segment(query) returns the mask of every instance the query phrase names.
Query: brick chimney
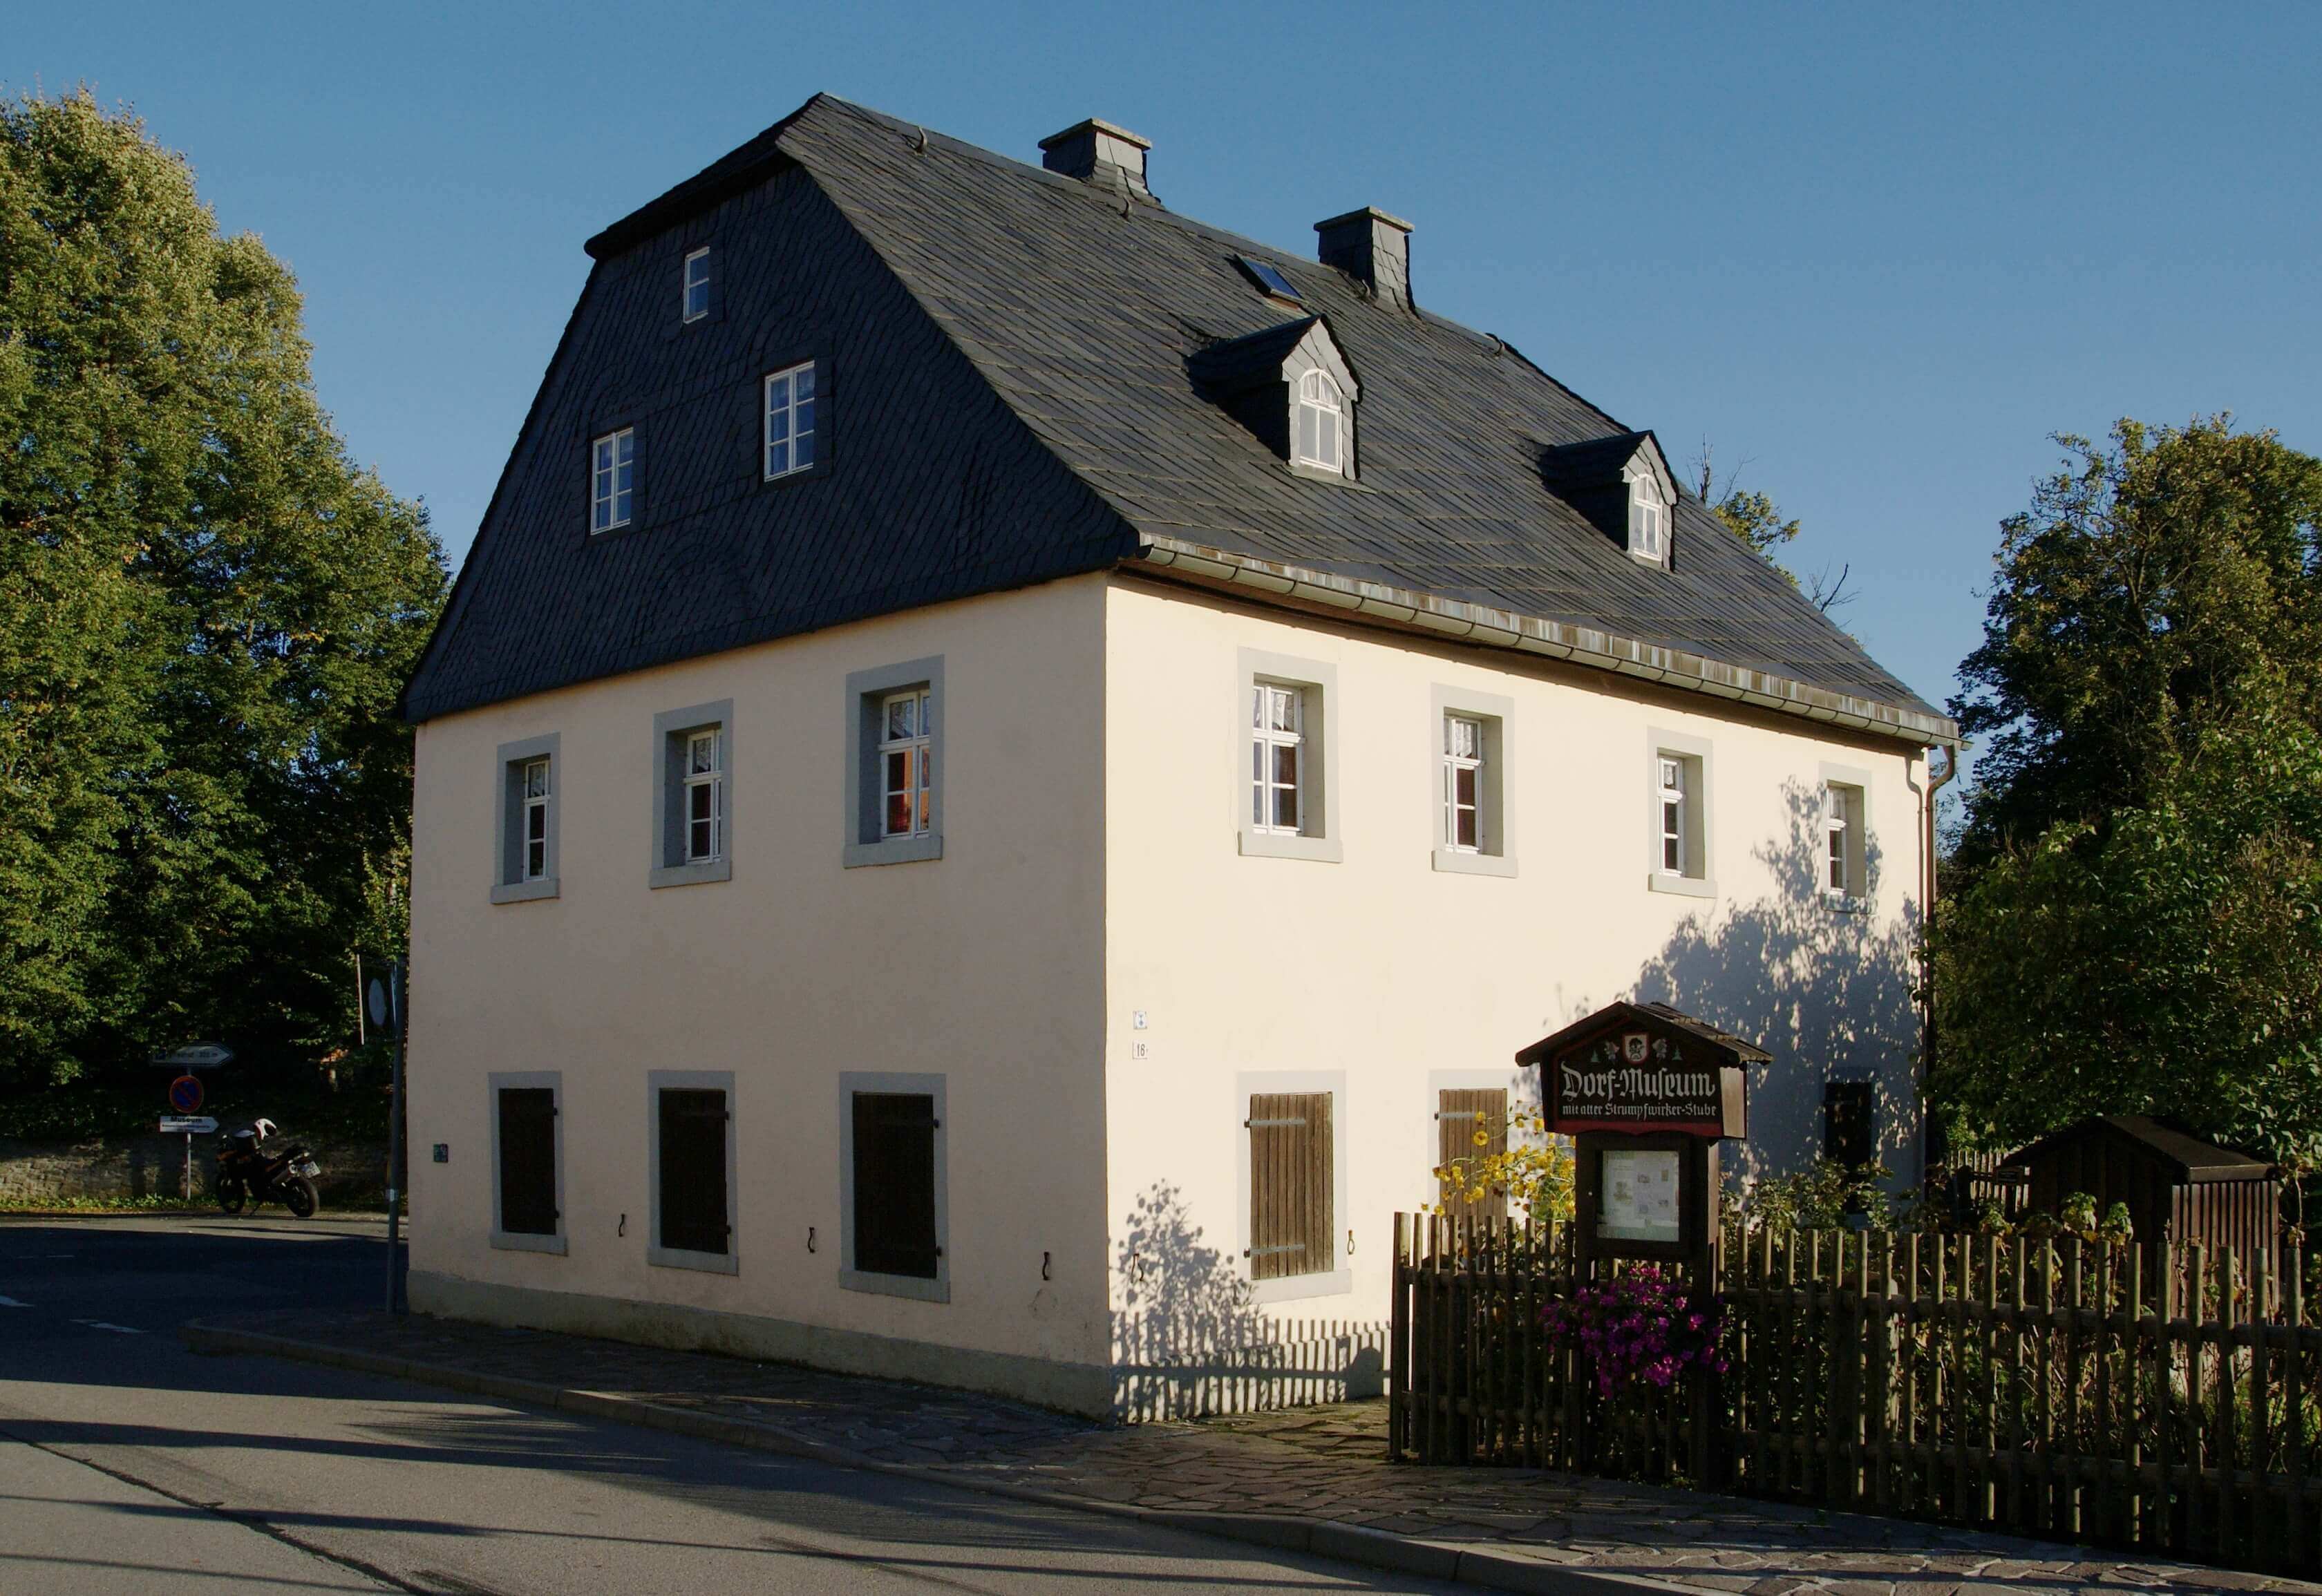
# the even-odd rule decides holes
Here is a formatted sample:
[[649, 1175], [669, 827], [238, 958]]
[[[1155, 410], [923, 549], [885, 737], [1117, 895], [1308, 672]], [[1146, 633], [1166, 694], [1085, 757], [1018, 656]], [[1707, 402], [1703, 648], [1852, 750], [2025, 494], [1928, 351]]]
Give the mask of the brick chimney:
[[1110, 188], [1126, 187], [1136, 198], [1154, 200], [1147, 183], [1147, 158], [1151, 143], [1130, 131], [1092, 117], [1040, 141], [1044, 167], [1048, 170]]
[[1409, 307], [1412, 303], [1410, 287], [1408, 241], [1412, 224], [1376, 208], [1367, 206], [1316, 223], [1321, 262], [1342, 270], [1367, 284], [1378, 299]]

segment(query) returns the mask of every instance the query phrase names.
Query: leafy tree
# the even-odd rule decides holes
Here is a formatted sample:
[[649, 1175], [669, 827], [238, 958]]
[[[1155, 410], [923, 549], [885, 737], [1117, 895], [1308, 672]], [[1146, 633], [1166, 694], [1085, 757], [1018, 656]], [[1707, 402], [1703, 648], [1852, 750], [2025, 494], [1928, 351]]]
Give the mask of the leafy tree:
[[1932, 975], [1941, 1048], [1931, 1088], [1953, 1137], [1971, 1146], [2014, 1146], [2094, 1113], [2149, 1113], [2178, 1120], [2221, 1140], [2310, 1163], [2322, 1149], [2322, 736], [2303, 722], [2275, 713], [2210, 731], [2149, 785], [2145, 802], [2096, 821], [2059, 821], [2030, 845], [2002, 852], [1937, 911]]
[[1952, 712], [1980, 750], [1953, 863], [1973, 871], [2011, 843], [2030, 845], [2058, 823], [2101, 823], [2116, 807], [2143, 806], [2176, 777], [2212, 729], [2272, 705], [2311, 725], [2322, 695], [2322, 587], [2317, 586], [2317, 527], [2322, 527], [2322, 462], [2282, 446], [2272, 433], [2237, 433], [2222, 415], [2177, 429], [2121, 421], [2106, 446], [2066, 436], [2067, 461], [2036, 489], [2030, 509], [2006, 520], [1982, 644], [1965, 661]]
[[199, 1031], [232, 1035], [261, 1050], [326, 1046], [349, 1020], [349, 952], [398, 941], [407, 828], [409, 741], [393, 705], [443, 597], [445, 566], [423, 512], [352, 464], [314, 395], [295, 280], [253, 236], [221, 237], [183, 160], [156, 145], [133, 116], [107, 114], [86, 95], [0, 103], [0, 1080], [54, 1079]]

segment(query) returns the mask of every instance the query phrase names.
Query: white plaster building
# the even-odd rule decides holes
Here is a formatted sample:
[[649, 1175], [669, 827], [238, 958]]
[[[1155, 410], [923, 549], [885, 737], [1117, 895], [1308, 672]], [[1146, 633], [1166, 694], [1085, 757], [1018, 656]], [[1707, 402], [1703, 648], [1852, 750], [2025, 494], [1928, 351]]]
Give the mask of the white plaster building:
[[1782, 1168], [1857, 1135], [1906, 1181], [1920, 1156], [1911, 960], [1926, 886], [1930, 748], [1956, 734], [1674, 483], [1657, 442], [1591, 408], [1505, 346], [1415, 307], [1404, 224], [1367, 210], [1321, 225], [1322, 264], [1298, 261], [1165, 211], [1146, 187], [1144, 142], [1093, 122], [1048, 141], [1044, 172], [824, 97], [610, 229], [406, 707], [418, 726], [411, 994], [412, 1299], [419, 1308], [968, 1384], [1080, 1410], [1142, 1412], [1332, 1395], [1375, 1382], [1394, 1213], [1431, 1200], [1444, 1121], [1522, 1094], [1514, 1051], [1614, 997], [1665, 999], [1768, 1046], [1744, 1164]]

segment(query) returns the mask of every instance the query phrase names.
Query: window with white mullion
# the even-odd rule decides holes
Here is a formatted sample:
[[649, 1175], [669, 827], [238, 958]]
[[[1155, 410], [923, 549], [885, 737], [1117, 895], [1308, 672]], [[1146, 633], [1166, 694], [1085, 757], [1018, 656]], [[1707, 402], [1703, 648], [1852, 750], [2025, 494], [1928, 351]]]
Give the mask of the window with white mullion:
[[1344, 406], [1343, 392], [1332, 378], [1321, 370], [1310, 370], [1301, 378], [1296, 415], [1295, 456], [1301, 462], [1336, 471], [1343, 470], [1343, 436]]
[[1658, 561], [1663, 557], [1668, 512], [1656, 480], [1650, 472], [1637, 476], [1631, 484], [1631, 552], [1641, 558]]
[[1303, 734], [1303, 694], [1297, 689], [1260, 682], [1252, 689], [1252, 826], [1263, 832], [1296, 835], [1304, 830]]
[[771, 374], [764, 378], [763, 476], [769, 480], [811, 469], [817, 459], [818, 384], [816, 364], [809, 361]]
[[626, 428], [597, 439], [592, 445], [591, 531], [603, 532], [629, 524], [633, 514], [635, 478], [635, 429]]
[[882, 835], [887, 838], [927, 835], [931, 832], [932, 745], [932, 692], [923, 689], [889, 696], [882, 705], [880, 762], [883, 785]]
[[722, 732], [714, 728], [690, 734], [686, 740], [683, 771], [685, 831], [685, 863], [708, 862], [724, 856]]
[[690, 251], [684, 259], [682, 287], [682, 320], [689, 323], [700, 319], [708, 314], [710, 295], [710, 251], [706, 247]]
[[1481, 802], [1484, 755], [1484, 731], [1481, 720], [1453, 715], [1445, 716], [1443, 758], [1443, 839], [1445, 847], [1463, 852], [1479, 852], [1482, 844]]
[[1662, 873], [1678, 877], [1687, 873], [1687, 800], [1685, 762], [1662, 755], [1658, 761]]
[[527, 762], [522, 769], [522, 829], [523, 847], [522, 880], [544, 880], [548, 874], [547, 862], [549, 834], [550, 762], [544, 758]]

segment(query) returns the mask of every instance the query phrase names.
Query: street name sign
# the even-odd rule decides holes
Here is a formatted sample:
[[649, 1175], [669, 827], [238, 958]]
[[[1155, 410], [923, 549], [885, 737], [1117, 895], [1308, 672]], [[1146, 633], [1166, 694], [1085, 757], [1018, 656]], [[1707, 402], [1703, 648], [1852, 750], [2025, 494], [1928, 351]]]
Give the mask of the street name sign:
[[219, 1122], [213, 1117], [166, 1116], [159, 1120], [159, 1131], [168, 1134], [203, 1135], [214, 1134], [217, 1129]]

